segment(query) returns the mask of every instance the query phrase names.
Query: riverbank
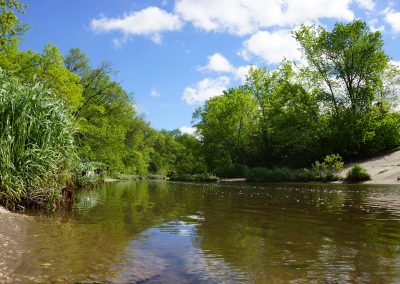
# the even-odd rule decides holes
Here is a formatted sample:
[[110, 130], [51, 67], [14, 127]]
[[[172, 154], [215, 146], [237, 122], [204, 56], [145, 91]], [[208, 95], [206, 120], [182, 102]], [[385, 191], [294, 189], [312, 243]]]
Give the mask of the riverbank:
[[386, 185], [393, 184], [400, 184], [400, 149], [397, 148], [393, 150], [372, 158], [362, 160], [346, 164], [343, 170], [341, 171], [340, 176], [344, 178], [349, 170], [354, 164], [358, 164], [365, 168], [371, 176], [371, 180], [364, 182], [366, 184], [382, 184]]

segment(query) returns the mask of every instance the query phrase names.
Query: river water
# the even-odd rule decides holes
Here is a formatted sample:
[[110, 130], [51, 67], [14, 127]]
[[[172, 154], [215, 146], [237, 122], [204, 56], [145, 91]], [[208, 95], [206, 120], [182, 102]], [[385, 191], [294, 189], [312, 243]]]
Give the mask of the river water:
[[[0, 282], [43, 283], [57, 282], [78, 283], [297, 283], [400, 283], [400, 186], [305, 185], [287, 184], [262, 185], [234, 184], [196, 184], [161, 182], [126, 182], [101, 185], [90, 191], [81, 191], [76, 194], [72, 210], [51, 215], [34, 213], [14, 222], [15, 229], [2, 218], [0, 226]], [[7, 240], [7, 233], [16, 235]]]

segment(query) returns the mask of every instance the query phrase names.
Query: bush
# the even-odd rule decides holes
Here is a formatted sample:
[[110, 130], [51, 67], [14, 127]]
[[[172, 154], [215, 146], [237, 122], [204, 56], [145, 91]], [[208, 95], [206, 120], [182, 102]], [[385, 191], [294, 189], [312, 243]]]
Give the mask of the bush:
[[207, 173], [202, 173], [204, 174], [192, 174], [194, 175], [188, 174], [175, 174], [171, 176], [170, 175], [170, 180], [173, 181], [180, 181], [199, 182], [218, 182], [219, 180], [219, 178], [211, 174]]
[[355, 164], [348, 172], [346, 177], [346, 181], [351, 182], [357, 182], [369, 180], [371, 179], [370, 175], [365, 168], [364, 168], [358, 164]]
[[85, 188], [92, 187], [97, 184], [104, 181], [105, 173], [108, 167], [106, 164], [99, 162], [82, 162], [77, 164], [74, 173], [74, 185], [78, 187]]
[[295, 175], [295, 179], [299, 181], [324, 181], [324, 182], [340, 180], [338, 173], [343, 169], [344, 163], [340, 155], [336, 154], [332, 154], [325, 157], [323, 162], [315, 161], [311, 168], [312, 169], [304, 169], [297, 171]]
[[27, 206], [44, 206], [61, 198], [62, 190], [70, 176], [71, 169], [76, 160], [76, 151], [74, 139], [75, 126], [63, 102], [53, 96], [50, 91], [40, 84], [32, 86], [25, 86], [15, 78], [11, 77], [0, 71], [0, 203], [10, 208], [20, 205]]
[[245, 177], [247, 181], [260, 182], [272, 182], [285, 181], [289, 181], [293, 180], [293, 176], [289, 168], [283, 167], [276, 167], [271, 169], [267, 168], [258, 167], [256, 168], [248, 169], [245, 173]]

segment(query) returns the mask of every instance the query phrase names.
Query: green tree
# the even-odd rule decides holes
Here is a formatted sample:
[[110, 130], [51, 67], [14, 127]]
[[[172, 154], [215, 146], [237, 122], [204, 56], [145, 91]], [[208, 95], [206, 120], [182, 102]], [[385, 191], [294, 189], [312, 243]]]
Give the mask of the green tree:
[[15, 42], [6, 46], [0, 54], [0, 67], [10, 73], [21, 79], [21, 81], [27, 84], [31, 84], [37, 80], [38, 80], [54, 91], [59, 97], [63, 99], [67, 106], [73, 111], [79, 108], [82, 104], [82, 88], [80, 84], [80, 79], [78, 75], [71, 73], [68, 69], [64, 67], [63, 56], [55, 45], [48, 44], [46, 45], [42, 53], [34, 52], [30, 50], [26, 51], [19, 51], [18, 48], [17, 42]]
[[299, 44], [304, 55], [307, 60], [309, 67], [324, 84], [320, 90], [325, 93], [327, 98], [334, 106], [334, 111], [335, 115], [339, 116], [340, 108], [349, 108], [355, 112], [362, 112], [368, 110], [375, 98], [375, 92], [378, 87], [382, 85], [382, 79], [384, 72], [388, 65], [389, 59], [382, 49], [384, 43], [380, 32], [370, 32], [366, 23], [359, 20], [356, 20], [347, 24], [337, 23], [330, 32], [319, 26], [307, 26], [303, 25], [294, 35]]
[[257, 138], [259, 131], [259, 115], [256, 102], [246, 87], [238, 87], [227, 90], [222, 96], [215, 97], [206, 102], [205, 106], [197, 110], [194, 115], [194, 119], [197, 123], [196, 126], [201, 137], [206, 161], [209, 167], [218, 174], [223, 176], [232, 175], [224, 170], [234, 168], [239, 165], [253, 163], [258, 160], [257, 153]]
[[16, 11], [22, 13], [26, 7], [24, 3], [14, 0], [0, 0], [0, 50], [13, 38], [24, 32], [27, 28], [27, 26], [22, 25], [19, 20], [15, 14]]
[[[309, 75], [314, 83], [328, 123], [325, 135], [328, 144], [325, 148], [330, 148], [328, 152], [337, 152], [345, 157], [363, 155], [372, 151], [375, 143], [369, 138], [376, 137], [375, 130], [370, 128], [370, 119], [373, 115], [375, 119], [383, 119], [378, 115], [374, 115], [376, 105], [380, 105], [380, 111], [387, 111], [383, 106], [387, 99], [389, 90], [385, 85], [385, 77], [388, 78], [389, 59], [383, 50], [383, 44], [382, 35], [378, 32], [371, 32], [365, 22], [356, 20], [348, 24], [336, 23], [332, 31], [328, 31], [319, 26], [303, 26], [294, 34], [308, 63], [307, 67], [303, 71]], [[396, 143], [395, 141], [387, 141], [378, 149], [386, 148]], [[388, 138], [394, 136], [384, 136]]]

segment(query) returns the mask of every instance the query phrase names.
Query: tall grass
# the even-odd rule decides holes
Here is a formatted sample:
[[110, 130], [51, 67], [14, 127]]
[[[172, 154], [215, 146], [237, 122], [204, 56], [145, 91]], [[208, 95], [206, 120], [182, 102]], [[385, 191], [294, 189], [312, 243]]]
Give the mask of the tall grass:
[[38, 83], [33, 86], [26, 86], [17, 79], [6, 74], [0, 70], [0, 203], [10, 208], [20, 205], [25, 206], [43, 206], [54, 203], [60, 196], [66, 181], [69, 177], [70, 170], [76, 160], [76, 150], [74, 144], [74, 137], [75, 127], [71, 117], [62, 101], [54, 96], [49, 89]]

